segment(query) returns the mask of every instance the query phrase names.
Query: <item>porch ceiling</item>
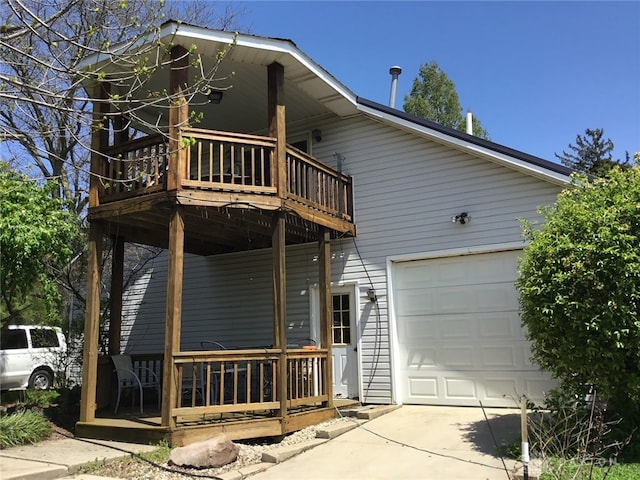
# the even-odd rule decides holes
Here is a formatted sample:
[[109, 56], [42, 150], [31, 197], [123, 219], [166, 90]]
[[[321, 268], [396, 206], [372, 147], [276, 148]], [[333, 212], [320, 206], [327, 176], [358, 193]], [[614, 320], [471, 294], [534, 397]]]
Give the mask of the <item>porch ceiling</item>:
[[[203, 115], [201, 123], [193, 126], [211, 129], [257, 134], [265, 134], [268, 128], [267, 101], [267, 66], [274, 62], [282, 63], [285, 74], [285, 98], [287, 125], [294, 125], [300, 121], [332, 115], [347, 116], [357, 113], [354, 95], [327, 72], [302, 53], [291, 41], [246, 35], [239, 35], [231, 47], [234, 37], [228, 32], [215, 31], [187, 25], [180, 25], [171, 35], [171, 43], [190, 49], [202, 60], [203, 71], [208, 72], [215, 64], [215, 58], [221, 50], [229, 49], [219, 66], [210, 87], [225, 90], [221, 104], [209, 104], [205, 92], [195, 94], [190, 103], [190, 109]], [[169, 86], [169, 68], [159, 68], [145, 83], [143, 88], [133, 88], [125, 82], [112, 86], [112, 93], [118, 93], [123, 98], [137, 99], [143, 104], [148, 103], [145, 99], [153, 97], [153, 92], [164, 92]], [[162, 126], [168, 124], [168, 112], [166, 105], [153, 106], [148, 105], [136, 113], [149, 124]], [[115, 72], [114, 66], [101, 65], [97, 62], [96, 67]], [[194, 84], [195, 69], [190, 69], [190, 83]]]

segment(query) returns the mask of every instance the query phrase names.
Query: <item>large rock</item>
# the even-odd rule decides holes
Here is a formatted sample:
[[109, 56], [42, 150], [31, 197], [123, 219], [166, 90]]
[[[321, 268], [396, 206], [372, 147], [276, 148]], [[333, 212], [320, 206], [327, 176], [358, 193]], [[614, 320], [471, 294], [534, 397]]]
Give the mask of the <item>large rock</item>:
[[219, 467], [235, 461], [239, 452], [239, 447], [231, 441], [223, 434], [212, 438], [182, 447], [178, 447], [172, 450], [170, 457], [170, 462], [176, 465], [186, 467], [206, 468]]

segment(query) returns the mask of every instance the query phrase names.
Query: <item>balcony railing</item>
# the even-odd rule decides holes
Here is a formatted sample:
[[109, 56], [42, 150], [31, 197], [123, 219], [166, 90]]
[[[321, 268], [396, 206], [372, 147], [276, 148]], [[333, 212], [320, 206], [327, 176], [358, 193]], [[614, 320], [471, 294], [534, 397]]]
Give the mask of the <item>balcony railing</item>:
[[244, 413], [254, 411], [276, 410], [280, 408], [279, 382], [284, 381], [287, 385], [286, 409], [294, 409], [304, 406], [316, 406], [328, 400], [325, 382], [327, 349], [307, 350], [303, 349], [287, 350], [287, 375], [285, 379], [279, 379], [279, 366], [281, 351], [277, 349], [260, 349], [258, 350], [240, 350], [181, 352], [174, 355], [174, 362], [178, 373], [176, 378], [178, 405], [171, 411], [174, 417], [223, 413]]
[[165, 189], [166, 170], [169, 164], [169, 155], [168, 146], [161, 135], [154, 135], [129, 141], [123, 144], [108, 149], [104, 152], [108, 157], [105, 161], [103, 171], [100, 176], [102, 186], [101, 201], [113, 200], [142, 193], [150, 193]]
[[288, 176], [287, 191], [287, 198], [302, 203], [320, 211], [331, 214], [340, 218], [351, 219], [353, 215], [351, 197], [352, 199], [352, 183], [350, 177], [334, 170], [321, 163], [309, 155], [293, 147], [288, 146], [286, 155]]
[[286, 171], [285, 192], [278, 192], [275, 180], [276, 175], [275, 154], [276, 142], [275, 138], [191, 128], [181, 130], [182, 139], [181, 143], [186, 150], [185, 165], [170, 165], [179, 156], [171, 156], [165, 138], [157, 135], [132, 140], [106, 150], [103, 171], [99, 172], [102, 179], [100, 202], [104, 203], [130, 197], [156, 192], [167, 188], [166, 174], [173, 169], [180, 172], [180, 188], [214, 191], [229, 191], [258, 195], [277, 196], [291, 202], [303, 205], [313, 210], [349, 221], [353, 218], [352, 201], [352, 182], [350, 177], [334, 170], [298, 149], [288, 146], [286, 152], [286, 167], [277, 171]]

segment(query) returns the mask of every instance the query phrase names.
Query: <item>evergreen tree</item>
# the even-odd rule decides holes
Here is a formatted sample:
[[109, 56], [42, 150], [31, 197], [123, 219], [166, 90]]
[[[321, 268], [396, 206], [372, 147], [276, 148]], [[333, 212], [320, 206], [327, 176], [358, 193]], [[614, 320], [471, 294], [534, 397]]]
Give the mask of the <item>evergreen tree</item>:
[[[454, 83], [435, 61], [421, 65], [418, 76], [414, 80], [410, 94], [406, 95], [403, 107], [407, 113], [436, 122], [466, 133], [466, 120]], [[473, 135], [487, 139], [488, 134], [478, 119], [474, 117], [473, 128]]]
[[563, 150], [562, 155], [555, 153], [555, 156], [566, 166], [578, 172], [600, 177], [605, 177], [614, 166], [619, 165], [624, 167], [629, 165], [629, 154], [624, 162], [614, 160], [612, 154], [614, 147], [614, 143], [609, 139], [604, 139], [603, 129], [591, 129], [587, 128], [584, 135], [577, 134], [576, 139], [576, 145], [569, 144], [569, 152]]

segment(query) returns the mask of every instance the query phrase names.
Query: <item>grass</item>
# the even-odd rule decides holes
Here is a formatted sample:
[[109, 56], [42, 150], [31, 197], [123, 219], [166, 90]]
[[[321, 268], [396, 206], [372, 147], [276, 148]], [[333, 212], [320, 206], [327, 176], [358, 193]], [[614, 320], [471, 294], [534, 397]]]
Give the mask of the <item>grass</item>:
[[171, 452], [171, 448], [166, 441], [161, 441], [153, 451], [132, 455], [130, 457], [110, 460], [98, 460], [80, 467], [79, 473], [101, 475], [114, 476], [120, 478], [137, 478], [139, 471], [135, 465], [142, 463], [157, 465], [161, 465], [167, 463]]
[[588, 466], [566, 461], [561, 473], [556, 466], [555, 474], [549, 473], [544, 473], [540, 476], [540, 480], [632, 480], [636, 480], [640, 478], [640, 463], [616, 464], [609, 467], [593, 467], [593, 470]]
[[34, 410], [25, 410], [0, 417], [0, 449], [26, 444], [36, 443], [49, 437], [52, 432], [51, 426], [48, 420], [40, 411]]

